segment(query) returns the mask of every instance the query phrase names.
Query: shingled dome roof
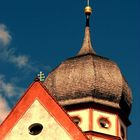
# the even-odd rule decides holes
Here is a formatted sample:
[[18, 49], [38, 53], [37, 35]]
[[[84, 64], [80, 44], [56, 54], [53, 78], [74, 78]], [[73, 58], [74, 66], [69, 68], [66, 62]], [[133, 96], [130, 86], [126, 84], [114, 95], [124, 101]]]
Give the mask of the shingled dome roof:
[[84, 103], [92, 102], [116, 108], [123, 110], [125, 110], [127, 115], [129, 115], [131, 107], [132, 101], [131, 91], [127, 83], [122, 75], [120, 70], [116, 63], [106, 58], [96, 55], [94, 50], [92, 48], [90, 40], [90, 34], [89, 27], [85, 27], [85, 35], [83, 44], [81, 49], [77, 56], [74, 57], [66, 60], [63, 62], [55, 69], [49, 74], [44, 83], [44, 84], [50, 91], [53, 95], [59, 102], [62, 106]]

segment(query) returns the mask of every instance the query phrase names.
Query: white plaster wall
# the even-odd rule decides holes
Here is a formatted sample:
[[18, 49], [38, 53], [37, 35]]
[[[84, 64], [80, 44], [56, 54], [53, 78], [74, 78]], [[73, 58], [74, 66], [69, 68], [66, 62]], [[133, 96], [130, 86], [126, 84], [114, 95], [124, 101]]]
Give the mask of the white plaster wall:
[[[36, 100], [30, 107], [22, 117], [17, 123], [14, 127], [6, 136], [4, 140], [71, 140], [73, 139], [63, 127], [52, 117], [46, 109], [42, 106], [38, 100]], [[34, 123], [39, 123], [43, 125], [43, 128], [42, 132], [38, 135], [34, 135], [34, 136], [29, 134], [28, 127]]]

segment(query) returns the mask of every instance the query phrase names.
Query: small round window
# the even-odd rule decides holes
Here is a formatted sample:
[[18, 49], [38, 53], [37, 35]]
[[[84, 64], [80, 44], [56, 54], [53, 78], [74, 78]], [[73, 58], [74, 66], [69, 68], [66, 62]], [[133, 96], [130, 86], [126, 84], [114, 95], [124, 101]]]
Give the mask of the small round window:
[[106, 118], [100, 118], [99, 121], [100, 126], [103, 128], [108, 129], [110, 127], [110, 123], [108, 119]]
[[81, 121], [81, 120], [78, 116], [74, 116], [73, 118], [72, 116], [72, 121], [73, 119], [74, 123], [78, 125]]
[[28, 129], [29, 130], [29, 134], [34, 135], [36, 135], [40, 134], [43, 128], [43, 126], [42, 125], [38, 123], [33, 123], [35, 124], [30, 125]]

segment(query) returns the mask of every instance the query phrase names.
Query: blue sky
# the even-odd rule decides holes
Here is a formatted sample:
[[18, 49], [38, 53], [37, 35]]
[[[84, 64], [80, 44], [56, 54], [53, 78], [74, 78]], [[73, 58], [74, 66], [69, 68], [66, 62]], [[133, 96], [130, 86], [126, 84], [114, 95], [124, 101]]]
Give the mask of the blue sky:
[[[47, 75], [48, 73], [65, 59], [76, 55], [82, 44], [84, 34], [85, 18], [83, 11], [86, 4], [86, 0], [72, 0], [68, 1], [64, 0], [59, 1], [57, 0], [50, 1], [42, 0], [26, 0], [22, 1], [16, 0], [2, 0], [0, 10], [0, 87], [0, 121], [2, 121], [21, 96], [23, 92], [29, 85], [39, 71], [43, 71]], [[139, 86], [140, 80], [139, 76], [140, 68], [140, 38], [140, 0], [91, 0], [91, 5], [93, 8], [93, 13], [90, 20], [92, 45], [97, 54], [107, 57], [115, 61], [119, 66], [133, 91], [133, 105], [130, 117], [132, 124], [128, 130], [128, 134], [129, 140], [137, 139], [139, 135], [140, 117], [140, 113], [139, 109], [140, 103], [140, 90]]]

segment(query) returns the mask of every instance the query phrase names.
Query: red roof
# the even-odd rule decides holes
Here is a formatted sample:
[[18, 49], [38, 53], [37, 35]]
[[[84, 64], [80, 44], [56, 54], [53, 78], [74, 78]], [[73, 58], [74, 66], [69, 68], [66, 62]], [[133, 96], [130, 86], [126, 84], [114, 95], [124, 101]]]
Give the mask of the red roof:
[[37, 98], [41, 103], [53, 116], [67, 131], [73, 138], [75, 140], [87, 140], [86, 136], [85, 136], [79, 128], [75, 125], [67, 114], [57, 102], [49, 93], [47, 89], [38, 81], [33, 82], [31, 85], [19, 101], [5, 120], [0, 126], [0, 140], [4, 139], [4, 138], [8, 133], [15, 125], [18, 121], [24, 114]]

